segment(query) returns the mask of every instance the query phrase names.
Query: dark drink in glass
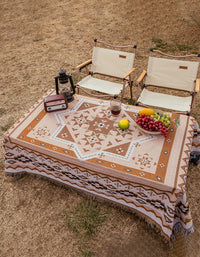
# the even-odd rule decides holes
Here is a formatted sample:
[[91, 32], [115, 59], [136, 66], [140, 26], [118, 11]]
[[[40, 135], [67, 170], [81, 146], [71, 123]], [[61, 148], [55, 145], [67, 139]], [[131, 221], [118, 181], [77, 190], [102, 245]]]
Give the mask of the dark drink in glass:
[[111, 113], [115, 116], [119, 115], [121, 111], [121, 102], [117, 100], [116, 99], [115, 97], [110, 103]]
[[111, 109], [111, 113], [114, 115], [119, 115], [121, 110], [122, 109], [117, 109], [119, 108], [115, 109]]

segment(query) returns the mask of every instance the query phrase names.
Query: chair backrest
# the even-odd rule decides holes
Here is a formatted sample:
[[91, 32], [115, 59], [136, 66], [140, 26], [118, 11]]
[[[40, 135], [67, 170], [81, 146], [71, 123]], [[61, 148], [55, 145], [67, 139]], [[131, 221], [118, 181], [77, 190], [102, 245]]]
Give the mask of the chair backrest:
[[198, 70], [199, 62], [190, 61], [174, 60], [170, 59], [153, 57], [149, 57], [147, 72], [146, 81], [145, 79], [145, 84], [149, 85], [153, 85], [163, 87], [176, 89], [188, 91], [194, 91], [195, 80], [196, 80]]
[[104, 48], [96, 47], [96, 45], [93, 49], [92, 63], [91, 67], [91, 71], [93, 72], [102, 74], [119, 78], [123, 78], [123, 77], [127, 72], [133, 68], [134, 59], [135, 57], [135, 53], [126, 52]]

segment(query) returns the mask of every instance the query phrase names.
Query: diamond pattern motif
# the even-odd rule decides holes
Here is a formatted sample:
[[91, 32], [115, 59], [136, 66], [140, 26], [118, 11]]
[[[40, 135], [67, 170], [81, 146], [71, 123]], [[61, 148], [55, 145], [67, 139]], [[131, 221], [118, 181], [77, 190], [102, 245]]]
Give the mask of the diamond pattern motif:
[[55, 135], [55, 139], [58, 138], [66, 141], [66, 143], [74, 143], [74, 150], [80, 158], [88, 158], [92, 154], [93, 158], [99, 156], [100, 152], [104, 151], [104, 155], [113, 154], [118, 157], [122, 157], [128, 156], [130, 150], [130, 146], [133, 151], [133, 142], [137, 142], [139, 141], [151, 139], [151, 136], [140, 132], [134, 125], [133, 119], [129, 118], [130, 125], [130, 129], [123, 131], [118, 127], [118, 123], [120, 119], [128, 116], [124, 110], [121, 114], [121, 116], [116, 117], [112, 115], [107, 105], [99, 105], [86, 102], [83, 102], [76, 111], [69, 114], [59, 114], [59, 117], [63, 124], [66, 124]]

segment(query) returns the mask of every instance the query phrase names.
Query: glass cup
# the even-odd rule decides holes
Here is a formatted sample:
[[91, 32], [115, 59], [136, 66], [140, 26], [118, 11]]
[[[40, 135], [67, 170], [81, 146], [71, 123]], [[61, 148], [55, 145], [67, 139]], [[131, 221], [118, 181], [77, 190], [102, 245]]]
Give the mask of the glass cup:
[[111, 113], [115, 116], [119, 115], [121, 111], [121, 102], [115, 99], [111, 100], [110, 103]]

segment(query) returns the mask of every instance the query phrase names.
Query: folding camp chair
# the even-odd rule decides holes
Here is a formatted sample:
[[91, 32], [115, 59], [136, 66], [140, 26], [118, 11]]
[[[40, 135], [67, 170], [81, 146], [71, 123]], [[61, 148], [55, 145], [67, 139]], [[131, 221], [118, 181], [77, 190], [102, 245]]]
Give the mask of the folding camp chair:
[[[114, 46], [101, 41], [94, 39], [95, 46], [94, 44], [92, 59], [85, 62], [78, 66], [77, 65], [78, 71], [78, 84], [77, 82], [78, 94], [80, 88], [87, 93], [90, 94], [87, 90], [88, 89], [104, 93], [103, 95], [94, 95], [98, 97], [113, 96], [117, 96], [121, 93], [121, 101], [123, 101], [124, 93], [125, 90], [128, 85], [130, 86], [130, 94], [132, 99], [132, 84], [131, 75], [135, 69], [133, 66], [135, 56], [135, 52], [136, 46]], [[132, 47], [134, 52], [127, 52], [105, 48], [97, 47], [97, 42], [108, 46], [114, 48], [119, 48]], [[80, 80], [80, 76], [82, 68], [86, 68], [87, 76]], [[116, 78], [120, 80], [118, 81], [106, 80], [109, 78], [107, 77]], [[100, 74], [100, 78], [96, 78], [95, 74]], [[88, 64], [92, 64], [90, 70], [88, 68]], [[105, 77], [102, 80], [102, 75]]]
[[[160, 51], [151, 49], [151, 52], [157, 52], [160, 54], [168, 56], [171, 59], [154, 57], [151, 54], [148, 61], [148, 66], [147, 71], [144, 70], [138, 79], [137, 105], [142, 105], [142, 106], [163, 108], [190, 115], [192, 111], [194, 104], [195, 97], [197, 93], [200, 89], [200, 79], [196, 79], [197, 76], [199, 61], [189, 61], [177, 60], [177, 57], [187, 57], [191, 56], [200, 57], [200, 55], [174, 56], [166, 54]], [[162, 88], [166, 88], [169, 90], [175, 90], [175, 94], [163, 93], [158, 92], [146, 89], [149, 86], [155, 86], [155, 89]], [[178, 91], [182, 91], [185, 92], [183, 97], [177, 94]], [[141, 94], [138, 90], [142, 89]]]

